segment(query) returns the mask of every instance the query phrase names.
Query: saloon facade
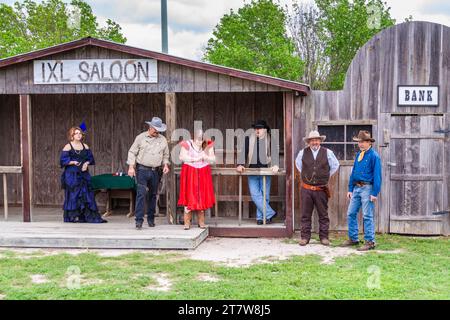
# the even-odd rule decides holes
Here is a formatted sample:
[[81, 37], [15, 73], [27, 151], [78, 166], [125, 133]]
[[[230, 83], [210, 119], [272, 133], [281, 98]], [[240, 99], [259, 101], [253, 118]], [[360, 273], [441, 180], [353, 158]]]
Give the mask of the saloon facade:
[[[211, 213], [209, 234], [220, 236], [290, 236], [300, 225], [299, 175], [294, 165], [295, 156], [304, 145], [301, 139], [313, 128], [328, 136], [324, 145], [334, 151], [341, 163], [338, 174], [331, 181], [333, 193], [329, 211], [332, 230], [346, 230], [347, 186], [356, 146], [352, 139], [360, 129], [371, 131], [376, 140], [375, 146], [383, 161], [383, 184], [376, 215], [377, 232], [389, 233], [426, 234], [449, 234], [449, 211], [450, 113], [450, 27], [426, 22], [407, 22], [384, 30], [375, 36], [358, 51], [348, 70], [344, 87], [342, 91], [315, 91], [303, 84], [185, 59], [96, 39], [88, 38], [0, 60], [0, 171], [4, 176], [3, 190], [7, 191], [3, 201], [13, 205], [22, 204], [24, 221], [32, 221], [32, 208], [38, 206], [60, 206], [64, 198], [58, 184], [60, 171], [58, 164], [59, 152], [65, 142], [67, 129], [84, 121], [88, 126], [88, 139], [97, 161], [92, 174], [110, 173], [126, 169], [127, 150], [138, 133], [145, 129], [144, 120], [159, 115], [168, 125], [167, 138], [178, 128], [193, 129], [194, 120], [202, 121], [204, 129], [248, 129], [256, 119], [265, 119], [272, 128], [279, 129], [281, 172], [273, 178], [271, 197], [275, 207], [281, 213], [281, 219], [274, 225], [260, 227], [244, 221], [254, 221], [254, 208], [250, 200], [245, 177], [235, 173], [233, 164], [216, 165], [214, 175], [218, 203]], [[169, 223], [177, 223], [177, 170], [175, 166], [166, 180], [164, 207]], [[218, 158], [239, 151], [224, 144], [216, 149]], [[178, 141], [171, 141], [172, 148]]]

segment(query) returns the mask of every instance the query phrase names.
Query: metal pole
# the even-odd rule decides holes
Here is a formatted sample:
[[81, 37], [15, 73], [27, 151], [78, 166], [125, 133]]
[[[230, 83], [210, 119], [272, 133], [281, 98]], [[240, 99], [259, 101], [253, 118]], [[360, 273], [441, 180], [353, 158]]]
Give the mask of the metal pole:
[[167, 0], [161, 0], [161, 22], [162, 42], [162, 52], [164, 53], [168, 53], [168, 28], [167, 9]]

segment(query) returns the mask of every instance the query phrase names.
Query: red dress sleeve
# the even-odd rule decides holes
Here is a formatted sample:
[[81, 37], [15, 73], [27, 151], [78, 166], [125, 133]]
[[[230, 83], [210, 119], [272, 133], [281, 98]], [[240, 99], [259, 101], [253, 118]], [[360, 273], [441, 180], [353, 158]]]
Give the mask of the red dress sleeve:
[[206, 148], [209, 148], [214, 146], [214, 141], [210, 140], [209, 141], [208, 139]]

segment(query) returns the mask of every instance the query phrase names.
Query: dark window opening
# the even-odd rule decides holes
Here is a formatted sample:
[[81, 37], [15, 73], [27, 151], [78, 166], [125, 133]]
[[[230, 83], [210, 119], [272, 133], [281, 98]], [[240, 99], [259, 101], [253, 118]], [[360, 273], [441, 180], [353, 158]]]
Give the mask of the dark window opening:
[[372, 125], [366, 125], [350, 124], [348, 125], [318, 125], [318, 130], [321, 135], [325, 135], [326, 139], [324, 143], [322, 143], [323, 146], [333, 151], [336, 156], [338, 160], [354, 160], [356, 154], [359, 150], [357, 142], [353, 142], [353, 138], [357, 136], [360, 130], [364, 130], [368, 131], [372, 134]]

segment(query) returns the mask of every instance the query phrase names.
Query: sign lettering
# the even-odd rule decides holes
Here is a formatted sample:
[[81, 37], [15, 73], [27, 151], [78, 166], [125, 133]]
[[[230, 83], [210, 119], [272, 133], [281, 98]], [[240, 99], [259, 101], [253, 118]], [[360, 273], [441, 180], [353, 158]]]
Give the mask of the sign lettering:
[[439, 86], [398, 86], [398, 106], [439, 106]]
[[157, 83], [157, 61], [152, 59], [105, 59], [101, 60], [91, 59], [86, 59], [82, 60], [38, 60], [34, 61], [34, 84], [84, 84], [113, 83]]

